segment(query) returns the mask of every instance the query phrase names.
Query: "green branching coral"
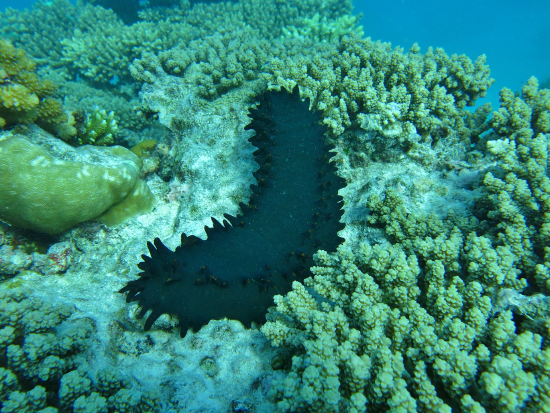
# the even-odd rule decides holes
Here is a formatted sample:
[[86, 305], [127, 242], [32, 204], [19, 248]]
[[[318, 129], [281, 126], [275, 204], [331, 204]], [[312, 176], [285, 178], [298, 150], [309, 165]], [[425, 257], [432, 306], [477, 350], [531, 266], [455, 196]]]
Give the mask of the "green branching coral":
[[127, 27], [111, 10], [88, 4], [76, 7], [66, 0], [39, 1], [31, 10], [22, 11], [10, 9], [4, 14], [0, 13], [1, 28], [0, 34], [14, 40], [18, 46], [24, 47], [30, 54], [53, 67], [65, 66], [73, 72], [96, 84], [107, 84], [115, 78], [123, 78], [128, 75], [128, 65], [143, 52], [159, 52], [175, 45], [180, 41], [189, 40], [196, 37], [195, 29], [183, 23], [172, 23], [169, 19], [155, 22], [141, 21]]
[[546, 292], [550, 291], [550, 206], [550, 182], [548, 170], [548, 150], [550, 110], [550, 90], [544, 89], [538, 91], [538, 83], [534, 77], [523, 87], [521, 97], [512, 97], [507, 89], [501, 91], [501, 108], [494, 114], [491, 123], [495, 132], [487, 142], [487, 150], [498, 160], [498, 167], [484, 177], [484, 184], [490, 194], [488, 198], [490, 203], [486, 217], [496, 223], [495, 230], [498, 244], [513, 256], [518, 272], [532, 275], [537, 281], [539, 288]]
[[[133, 62], [131, 73], [138, 80], [154, 83], [157, 75], [163, 72], [184, 78], [186, 82], [197, 85], [199, 95], [213, 100], [233, 89], [243, 87], [252, 91], [265, 87], [276, 90], [284, 88], [290, 91], [298, 84], [301, 97], [310, 99], [312, 108], [323, 111], [324, 121], [335, 135], [339, 135], [347, 128], [353, 126], [376, 132], [385, 138], [414, 141], [419, 139], [417, 133], [436, 139], [442, 129], [458, 129], [463, 136], [469, 128], [477, 129], [477, 133], [483, 133], [483, 124], [477, 124], [478, 116], [469, 115], [464, 108], [475, 103], [476, 99], [483, 96], [492, 82], [483, 55], [473, 63], [465, 56], [448, 56], [442, 49], [430, 50], [422, 56], [416, 44], [407, 54], [398, 48], [392, 49], [389, 45], [352, 36], [344, 36], [338, 43], [316, 42], [307, 37], [267, 40], [258, 30], [247, 29], [231, 30], [191, 42], [155, 56], [147, 55]], [[262, 86], [256, 80], [262, 80]]]
[[293, 26], [283, 27], [282, 32], [285, 37], [307, 37], [316, 42], [323, 41], [328, 41], [330, 42], [339, 41], [344, 35], [353, 33], [356, 37], [361, 38], [364, 36], [363, 27], [357, 25], [363, 15], [345, 15], [340, 17], [333, 21], [328, 20], [326, 16], [321, 17], [317, 12], [312, 18], [304, 18], [302, 24], [297, 27]]
[[85, 145], [108, 146], [114, 144], [114, 136], [118, 129], [118, 127], [114, 112], [112, 111], [108, 113], [104, 110], [96, 110], [90, 114], [87, 114], [85, 119], [82, 124], [77, 127], [77, 134], [73, 140], [79, 145]]
[[78, 8], [67, 0], [38, 0], [31, 9], [20, 10], [9, 8], [4, 13], [0, 13], [0, 35], [9, 39], [18, 47], [22, 48], [34, 58], [44, 64], [47, 58], [48, 63], [58, 66], [62, 55], [62, 46], [59, 40], [71, 36], [77, 24], [83, 23], [78, 20]]
[[313, 107], [323, 111], [326, 123], [336, 135], [354, 123], [369, 131], [376, 131], [389, 138], [406, 137], [413, 133], [428, 134], [438, 127], [446, 124], [452, 126], [465, 115], [463, 108], [474, 104], [477, 98], [483, 97], [494, 80], [489, 78], [489, 70], [485, 63], [485, 56], [480, 56], [474, 64], [465, 55], [449, 57], [442, 49], [430, 49], [423, 57], [416, 43], [407, 54], [400, 48], [392, 49], [389, 44], [349, 36], [345, 36], [339, 45], [331, 47], [315, 45], [310, 51], [306, 49], [286, 59], [275, 58], [270, 62], [266, 78], [271, 89], [285, 88], [289, 90], [298, 84], [302, 98], [311, 98]]
[[71, 307], [54, 305], [32, 297], [27, 289], [12, 285], [3, 284], [0, 290], [0, 307], [2, 308], [0, 322], [0, 351], [2, 355], [0, 367], [0, 401], [3, 412], [18, 412], [37, 411], [47, 406], [45, 386], [61, 379], [65, 373], [73, 369], [76, 355], [86, 350], [89, 344], [88, 339], [93, 329], [89, 320], [66, 321], [73, 312]]
[[258, 32], [248, 29], [230, 31], [224, 34], [217, 34], [193, 41], [186, 47], [178, 47], [159, 54], [158, 58], [163, 68], [167, 73], [182, 76], [191, 82], [197, 84], [199, 95], [209, 99], [213, 99], [230, 90], [243, 85], [245, 81], [250, 81], [258, 78], [261, 69], [269, 59], [269, 54], [272, 48], [268, 41], [260, 38]]
[[53, 80], [59, 87], [55, 95], [58, 99], [63, 100], [63, 106], [73, 114], [75, 118], [75, 123], [74, 127], [76, 128], [84, 122], [87, 114], [93, 113], [100, 108], [107, 108], [115, 113], [115, 119], [119, 129], [129, 129], [138, 131], [155, 124], [152, 120], [148, 120], [143, 116], [138, 115], [135, 109], [139, 102], [136, 96], [131, 98], [121, 96], [114, 91], [94, 88], [81, 81], [67, 81], [63, 76], [57, 75], [50, 75], [49, 78]]
[[283, 297], [276, 296], [276, 310], [269, 315], [270, 321], [261, 329], [275, 346], [285, 345], [295, 351], [290, 371], [286, 377], [275, 382], [271, 393], [278, 401], [279, 411], [364, 412], [372, 409], [383, 411], [434, 412], [449, 411], [500, 411], [513, 412], [525, 406], [539, 412], [550, 403], [546, 390], [550, 384], [549, 360], [550, 350], [542, 347], [542, 337], [529, 331], [518, 332], [509, 310], [491, 318], [491, 300], [477, 281], [465, 283], [439, 260], [430, 260], [420, 267], [417, 256], [407, 254], [400, 246], [363, 245], [358, 251], [352, 252], [343, 247], [333, 256], [320, 251], [316, 256], [317, 266], [312, 268], [315, 278], [308, 278], [303, 285], [296, 282], [292, 292]]
[[[539, 411], [550, 406], [546, 391], [550, 384], [549, 349], [545, 347], [541, 336], [512, 321], [512, 310], [507, 310], [497, 315], [494, 311], [491, 284], [477, 278], [471, 264], [482, 265], [489, 256], [471, 256], [466, 253], [461, 232], [456, 228], [449, 233], [435, 237], [425, 236], [414, 241], [416, 255], [400, 245], [363, 245], [353, 252], [342, 246], [334, 256], [320, 251], [315, 257], [317, 265], [311, 269], [315, 277], [307, 279], [304, 284], [295, 283], [291, 294], [276, 297], [277, 309], [268, 316], [269, 322], [261, 329], [275, 346], [286, 345], [296, 352], [289, 375], [275, 383], [272, 394], [279, 402], [279, 411], [363, 412], [371, 409], [417, 411], [501, 411], [512, 412], [524, 407]], [[464, 280], [464, 270], [473, 274]]]
[[491, 124], [495, 132], [500, 136], [508, 135], [519, 131], [524, 128], [532, 129], [534, 134], [545, 133], [550, 132], [550, 89], [539, 89], [538, 81], [535, 77], [531, 77], [526, 84], [522, 87], [521, 96], [516, 97], [513, 91], [504, 87], [500, 93], [500, 107], [498, 111], [494, 113]]
[[[332, 23], [343, 17], [351, 18], [352, 6], [352, 1], [348, 0], [341, 1], [337, 0], [322, 1], [318, 0], [292, 0], [288, 1], [268, 0], [241, 0], [236, 2], [223, 2], [214, 4], [198, 3], [190, 10], [185, 19], [188, 23], [201, 30], [201, 35], [212, 34], [223, 28], [227, 30], [234, 30], [249, 27], [259, 32], [262, 38], [273, 40], [283, 36], [285, 28], [292, 27], [296, 30], [306, 30], [312, 24], [305, 19], [313, 19], [316, 14], [326, 17], [326, 21]], [[344, 24], [345, 20], [341, 20], [339, 24]]]
[[369, 200], [369, 224], [383, 229], [388, 242], [373, 245], [365, 244], [355, 247], [341, 246], [335, 255], [320, 251], [315, 256], [314, 277], [293, 284], [293, 290], [285, 296], [275, 296], [276, 304], [262, 330], [274, 345], [290, 348], [294, 353], [287, 376], [275, 381], [271, 394], [277, 400], [280, 411], [357, 412], [376, 411], [439, 412], [486, 412], [550, 411], [550, 330], [549, 297], [550, 251], [548, 247], [548, 135], [542, 132], [547, 114], [547, 95], [531, 78], [519, 98], [502, 91], [501, 106], [490, 122], [494, 129], [486, 140], [488, 155], [495, 158], [496, 166], [479, 181], [477, 216], [468, 218], [451, 213], [444, 219], [411, 213], [395, 190], [389, 189], [383, 197], [372, 195]]
[[77, 8], [64, 0], [57, 0], [53, 2], [41, 2], [30, 11], [22, 12], [10, 10], [4, 15], [0, 15], [0, 21], [5, 22], [5, 35], [10, 35], [35, 56], [64, 64], [74, 72], [93, 82], [107, 84], [115, 78], [123, 79], [129, 77], [128, 67], [132, 60], [144, 53], [156, 53], [166, 50], [179, 43], [183, 43], [222, 31], [251, 28], [259, 32], [262, 37], [273, 39], [281, 36], [285, 25], [300, 31], [312, 26], [316, 12], [326, 17], [326, 24], [332, 28], [322, 33], [340, 33], [356, 22], [351, 15], [351, 1], [340, 2], [335, 0], [325, 1], [314, 0], [285, 2], [250, 0], [212, 4], [199, 3], [191, 7], [184, 3], [181, 8], [154, 21], [140, 21], [127, 26], [110, 10], [88, 4]]
[[107, 366], [97, 369], [90, 368], [81, 356], [87, 352], [92, 342], [91, 337], [94, 333], [94, 322], [87, 318], [75, 318], [71, 307], [50, 302], [33, 296], [31, 290], [17, 281], [10, 281], [0, 285], [0, 406], [2, 413], [52, 413], [73, 411], [85, 413], [144, 412], [156, 412], [161, 408], [156, 394], [139, 391], [133, 380], [125, 376], [114, 366]]
[[87, 5], [79, 19], [86, 21], [92, 21], [97, 23], [84, 29], [76, 28], [71, 37], [63, 39], [62, 61], [69, 66], [91, 81], [106, 84], [116, 78], [129, 77], [128, 67], [134, 58], [139, 57], [142, 52], [157, 52], [168, 49], [181, 41], [193, 38], [193, 28], [183, 23], [176, 27], [170, 22], [139, 22], [127, 27], [111, 10], [107, 10], [97, 6]]
[[179, 43], [186, 44], [190, 41], [221, 32], [250, 28], [258, 32], [262, 38], [275, 39], [281, 36], [286, 25], [300, 32], [311, 32], [316, 14], [324, 16], [322, 35], [338, 36], [355, 25], [356, 18], [351, 15], [351, 1], [292, 0], [287, 2], [251, 0], [244, 0], [237, 2], [223, 2], [214, 4], [198, 3], [190, 7], [189, 2], [182, 2], [181, 7], [171, 13], [156, 13], [154, 20], [142, 20], [127, 26], [110, 10], [88, 4], [76, 7], [65, 0], [56, 0], [52, 2], [40, 1], [32, 10], [23, 12], [12, 10], [0, 15], [2, 26], [1, 33], [14, 39], [34, 56], [51, 61], [53, 66], [65, 65], [73, 74], [77, 74], [94, 83], [106, 85], [114, 79], [124, 80], [129, 78], [128, 66], [135, 59], [146, 53], [157, 53], [168, 49]]

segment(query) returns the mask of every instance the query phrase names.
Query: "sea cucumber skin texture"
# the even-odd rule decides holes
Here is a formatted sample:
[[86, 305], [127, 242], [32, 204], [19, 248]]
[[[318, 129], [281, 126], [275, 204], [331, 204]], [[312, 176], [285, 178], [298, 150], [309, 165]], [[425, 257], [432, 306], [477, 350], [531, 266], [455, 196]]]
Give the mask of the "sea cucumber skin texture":
[[326, 145], [324, 138], [325, 127], [319, 124], [319, 115], [308, 110], [309, 102], [301, 102], [296, 90], [291, 94], [284, 92], [268, 92], [262, 96], [259, 107], [250, 111], [252, 120], [248, 128], [257, 132], [249, 141], [259, 149], [253, 153], [260, 167], [254, 175], [259, 185], [252, 185], [253, 194], [248, 205], [240, 204], [243, 214], [236, 217], [225, 215], [224, 224], [214, 221], [214, 228], [205, 228], [208, 239], [203, 241], [193, 236], [182, 235], [182, 245], [172, 252], [158, 239], [148, 245], [150, 257], [143, 255], [143, 261], [137, 266], [142, 270], [137, 280], [130, 281], [120, 292], [128, 292], [127, 302], [138, 301], [141, 308], [140, 318], [152, 309], [145, 324], [147, 331], [162, 313], [176, 314], [179, 318], [182, 337], [190, 327], [196, 330], [213, 319], [229, 318], [238, 320], [248, 327], [252, 322], [263, 323], [268, 308], [273, 305], [273, 295], [288, 293], [294, 280], [302, 280], [311, 275], [312, 255], [319, 249], [333, 252], [343, 240], [337, 233], [345, 226], [340, 222], [342, 201], [337, 191], [345, 185], [344, 180], [336, 175], [336, 169], [331, 160], [330, 146]]

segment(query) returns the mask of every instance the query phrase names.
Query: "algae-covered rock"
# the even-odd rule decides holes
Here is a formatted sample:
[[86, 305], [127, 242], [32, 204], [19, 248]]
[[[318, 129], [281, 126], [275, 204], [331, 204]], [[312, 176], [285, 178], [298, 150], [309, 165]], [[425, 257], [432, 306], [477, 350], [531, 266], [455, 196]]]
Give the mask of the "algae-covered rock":
[[74, 148], [37, 129], [27, 136], [21, 135], [0, 135], [0, 219], [12, 225], [53, 234], [61, 232], [81, 222], [94, 219], [104, 222], [109, 225], [117, 224], [128, 218], [151, 211], [156, 203], [155, 198], [145, 183], [140, 178], [141, 160], [129, 150], [120, 146], [106, 147], [85, 146]]

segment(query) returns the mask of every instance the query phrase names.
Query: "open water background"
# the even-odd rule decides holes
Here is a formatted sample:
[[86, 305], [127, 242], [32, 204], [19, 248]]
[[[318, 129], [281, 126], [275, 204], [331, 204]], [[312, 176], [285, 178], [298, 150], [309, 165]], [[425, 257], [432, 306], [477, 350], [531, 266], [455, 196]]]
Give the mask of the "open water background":
[[442, 47], [449, 54], [466, 54], [474, 61], [480, 54], [486, 54], [492, 77], [497, 80], [490, 89], [487, 98], [477, 102], [482, 104], [489, 100], [498, 108], [498, 94], [503, 86], [518, 91], [530, 76], [535, 76], [542, 82], [550, 80], [550, 0], [463, 0], [459, 1], [425, 0], [386, 0], [382, 1], [360, 0], [355, 2], [355, 12], [362, 12], [364, 16], [362, 22], [366, 36], [379, 40], [391, 42], [393, 46], [399, 45], [407, 50], [416, 42], [421, 46], [421, 52], [425, 52], [429, 46]]

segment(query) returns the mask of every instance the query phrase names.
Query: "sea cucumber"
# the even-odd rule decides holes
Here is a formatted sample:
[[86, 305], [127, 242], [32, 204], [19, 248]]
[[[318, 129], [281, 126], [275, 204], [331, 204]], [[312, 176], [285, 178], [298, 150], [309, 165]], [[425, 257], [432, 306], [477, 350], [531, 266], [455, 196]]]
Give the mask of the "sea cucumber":
[[262, 94], [258, 107], [250, 111], [251, 123], [246, 127], [257, 132], [249, 141], [258, 148], [253, 154], [260, 168], [254, 173], [258, 185], [251, 185], [253, 193], [248, 204], [239, 204], [244, 214], [234, 217], [226, 214], [222, 224], [213, 219], [214, 228], [205, 228], [208, 237], [206, 241], [182, 234], [181, 246], [172, 252], [157, 238], [147, 245], [151, 256], [143, 255], [138, 267], [142, 270], [138, 279], [130, 281], [120, 292], [128, 292], [126, 302], [137, 301], [141, 309], [139, 319], [152, 310], [145, 323], [145, 330], [149, 330], [158, 317], [165, 313], [176, 314], [179, 319], [181, 337], [185, 336], [189, 328], [197, 330], [212, 319], [228, 318], [238, 320], [248, 327], [252, 322], [263, 323], [268, 308], [273, 305], [273, 295], [288, 293], [294, 280], [302, 280], [311, 275], [312, 255], [319, 249], [334, 251], [343, 240], [337, 233], [345, 226], [340, 222], [343, 202], [337, 191], [345, 186], [345, 181], [336, 174], [336, 168], [331, 159], [331, 145], [326, 145], [324, 136], [326, 129], [320, 122], [320, 114], [309, 110], [309, 101], [301, 101], [296, 88], [293, 93], [272, 91]]

